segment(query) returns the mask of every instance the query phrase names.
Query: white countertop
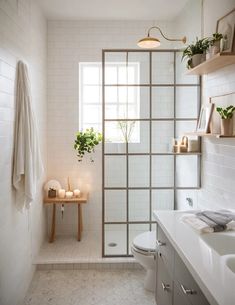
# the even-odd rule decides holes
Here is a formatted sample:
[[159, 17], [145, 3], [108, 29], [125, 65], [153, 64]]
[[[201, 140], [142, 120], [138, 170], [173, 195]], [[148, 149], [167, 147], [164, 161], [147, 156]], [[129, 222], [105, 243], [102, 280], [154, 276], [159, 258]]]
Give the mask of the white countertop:
[[[225, 256], [221, 256], [202, 239], [202, 235], [198, 233], [188, 225], [182, 222], [181, 219], [184, 211], [154, 211], [154, 216], [160, 226], [191, 273], [211, 305], [235, 305], [235, 274], [229, 269], [225, 263]], [[228, 232], [228, 234], [235, 234], [235, 232]], [[220, 233], [210, 233], [213, 234], [222, 234]]]

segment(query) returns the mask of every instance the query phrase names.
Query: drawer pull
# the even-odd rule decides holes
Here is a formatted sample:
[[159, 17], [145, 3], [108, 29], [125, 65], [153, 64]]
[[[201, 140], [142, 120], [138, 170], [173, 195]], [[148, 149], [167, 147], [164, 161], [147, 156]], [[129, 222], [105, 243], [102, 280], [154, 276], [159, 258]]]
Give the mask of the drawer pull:
[[184, 285], [181, 284], [181, 288], [184, 294], [188, 295], [189, 294], [195, 294], [196, 292], [194, 290], [188, 289], [185, 288]]
[[169, 291], [170, 289], [170, 285], [166, 284], [165, 285], [162, 281], [161, 285], [162, 283], [162, 287], [164, 291]]
[[161, 247], [159, 246], [165, 246], [166, 244], [166, 243], [159, 241], [161, 240], [156, 240], [156, 241], [157, 246]]

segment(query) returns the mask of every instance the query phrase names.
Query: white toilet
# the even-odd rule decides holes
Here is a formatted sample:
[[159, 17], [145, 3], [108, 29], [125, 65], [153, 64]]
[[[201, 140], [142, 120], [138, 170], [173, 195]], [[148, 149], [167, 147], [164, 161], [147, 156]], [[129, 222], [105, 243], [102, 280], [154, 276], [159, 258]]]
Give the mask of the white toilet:
[[147, 232], [142, 233], [134, 238], [131, 249], [132, 253], [137, 261], [145, 268], [147, 272], [144, 284], [145, 289], [149, 290], [150, 291], [155, 291], [156, 281], [156, 264], [155, 260], [156, 242], [156, 231], [152, 231], [152, 232], [149, 231]]

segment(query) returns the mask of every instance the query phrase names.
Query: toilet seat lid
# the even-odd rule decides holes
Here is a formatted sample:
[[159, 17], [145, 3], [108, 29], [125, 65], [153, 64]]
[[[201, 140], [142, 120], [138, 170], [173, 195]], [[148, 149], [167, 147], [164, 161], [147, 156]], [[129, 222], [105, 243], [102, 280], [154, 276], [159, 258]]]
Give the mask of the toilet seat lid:
[[155, 251], [156, 247], [156, 231], [150, 231], [142, 233], [135, 237], [133, 241], [133, 245], [141, 250], [148, 251]]

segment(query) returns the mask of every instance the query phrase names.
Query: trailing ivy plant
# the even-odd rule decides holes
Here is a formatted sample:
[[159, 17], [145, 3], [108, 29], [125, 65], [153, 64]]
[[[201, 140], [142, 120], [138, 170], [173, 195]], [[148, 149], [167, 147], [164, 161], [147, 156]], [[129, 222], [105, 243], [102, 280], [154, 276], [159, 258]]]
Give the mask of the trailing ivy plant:
[[[95, 132], [93, 128], [88, 128], [90, 129], [86, 129], [83, 133], [83, 131], [77, 133], [74, 145], [74, 149], [75, 149], [77, 153], [78, 161], [81, 162], [83, 158], [86, 153], [90, 153], [94, 152], [94, 148], [102, 141], [102, 134], [97, 132]], [[91, 162], [94, 162], [93, 158], [91, 156]]]
[[226, 108], [217, 107], [216, 109], [219, 114], [220, 114], [222, 120], [223, 119], [231, 119], [233, 116], [233, 112], [235, 111], [235, 107], [232, 105], [231, 105]]

